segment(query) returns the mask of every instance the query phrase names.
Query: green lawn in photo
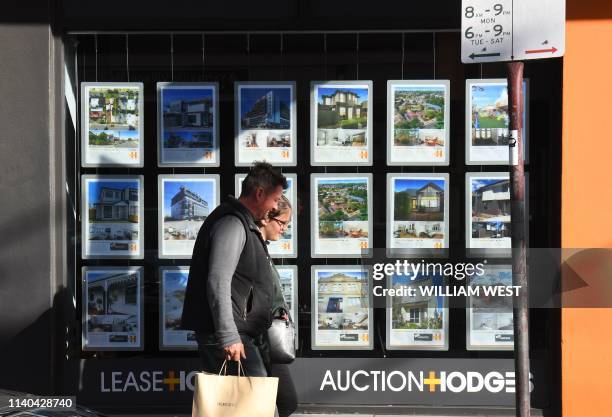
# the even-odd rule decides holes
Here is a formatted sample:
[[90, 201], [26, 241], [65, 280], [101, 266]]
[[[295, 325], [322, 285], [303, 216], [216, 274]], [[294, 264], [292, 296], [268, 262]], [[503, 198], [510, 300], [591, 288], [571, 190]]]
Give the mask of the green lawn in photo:
[[340, 125], [339, 127], [343, 129], [353, 129], [366, 128], [367, 122], [367, 118], [363, 117], [358, 118], [350, 119], [340, 121]]
[[478, 128], [482, 128], [508, 128], [507, 127], [503, 118], [487, 117], [480, 116], [478, 120], [479, 122]]

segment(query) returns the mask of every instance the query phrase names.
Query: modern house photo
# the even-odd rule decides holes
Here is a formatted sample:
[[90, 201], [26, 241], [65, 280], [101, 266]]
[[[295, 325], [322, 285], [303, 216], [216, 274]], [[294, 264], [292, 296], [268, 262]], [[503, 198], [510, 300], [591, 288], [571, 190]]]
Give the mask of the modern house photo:
[[213, 97], [213, 90], [200, 88], [198, 89], [185, 89], [163, 88], [161, 93], [164, 106], [162, 110], [163, 120], [163, 127], [165, 131], [212, 129], [214, 124]]
[[396, 179], [394, 183], [394, 221], [443, 221], [444, 215], [444, 180], [426, 180], [414, 178], [416, 179]]
[[114, 182], [96, 182], [89, 185], [97, 188], [97, 193], [90, 194], [89, 199], [89, 219], [90, 223], [103, 222], [110, 222], [114, 223], [123, 222], [138, 223], [139, 211], [139, 189], [132, 184], [126, 184]]
[[368, 89], [362, 88], [336, 88], [318, 87], [317, 122], [317, 128], [322, 129], [328, 128], [351, 129], [365, 129], [367, 125], [368, 101]]
[[510, 184], [509, 179], [472, 179], [472, 222], [510, 222], [510, 210], [511, 206], [510, 197]]

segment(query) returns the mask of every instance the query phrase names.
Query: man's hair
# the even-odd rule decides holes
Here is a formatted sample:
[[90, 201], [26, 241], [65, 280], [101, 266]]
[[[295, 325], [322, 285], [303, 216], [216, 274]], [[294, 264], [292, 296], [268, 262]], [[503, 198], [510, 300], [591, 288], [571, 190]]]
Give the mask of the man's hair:
[[288, 188], [287, 181], [278, 168], [275, 168], [270, 164], [266, 162], [256, 162], [251, 168], [248, 174], [242, 184], [242, 189], [240, 197], [249, 197], [255, 192], [258, 187], [262, 187], [267, 194], [280, 185], [284, 190]]
[[280, 200], [278, 202], [277, 206], [277, 210], [273, 210], [269, 211], [268, 216], [269, 219], [271, 219], [279, 216], [292, 209], [291, 203], [285, 195], [282, 195]]

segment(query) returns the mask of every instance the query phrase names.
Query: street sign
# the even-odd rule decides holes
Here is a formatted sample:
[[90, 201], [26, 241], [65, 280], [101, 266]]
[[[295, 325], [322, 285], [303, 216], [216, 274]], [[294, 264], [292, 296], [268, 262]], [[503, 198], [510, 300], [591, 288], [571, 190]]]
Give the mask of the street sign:
[[565, 0], [462, 0], [461, 57], [463, 63], [469, 63], [490, 62], [550, 58], [563, 56], [565, 48]]

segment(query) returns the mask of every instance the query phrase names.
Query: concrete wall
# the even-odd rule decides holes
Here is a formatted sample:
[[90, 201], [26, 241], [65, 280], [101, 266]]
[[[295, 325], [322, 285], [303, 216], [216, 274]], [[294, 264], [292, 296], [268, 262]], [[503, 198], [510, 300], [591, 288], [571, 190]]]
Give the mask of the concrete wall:
[[[56, 143], [57, 133], [54, 118], [57, 81], [56, 64], [57, 42], [52, 35], [49, 23], [0, 23], [0, 50], [2, 54], [0, 69], [0, 194], [0, 322], [0, 387], [40, 393], [51, 392], [52, 386], [54, 316], [52, 312], [57, 274], [55, 252], [58, 248], [53, 244], [56, 238], [55, 183]], [[45, 7], [34, 15], [46, 11]]]

